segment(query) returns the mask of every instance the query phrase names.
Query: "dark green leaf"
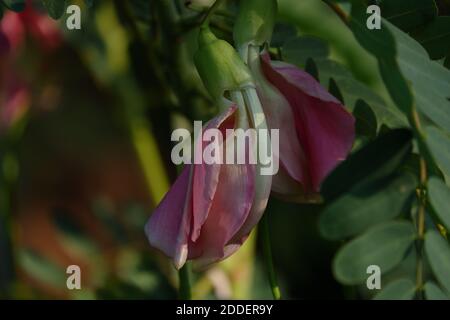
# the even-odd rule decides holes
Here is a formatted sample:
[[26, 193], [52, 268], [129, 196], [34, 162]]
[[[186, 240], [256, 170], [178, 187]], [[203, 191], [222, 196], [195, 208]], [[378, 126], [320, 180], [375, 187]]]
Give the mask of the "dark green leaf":
[[94, 0], [84, 0], [85, 4], [89, 7], [92, 7], [94, 3]]
[[327, 58], [329, 54], [329, 49], [326, 43], [321, 40], [317, 38], [311, 37], [299, 37], [288, 40], [284, 45], [282, 49], [282, 54], [284, 59], [289, 62], [304, 68], [308, 58], [312, 58], [316, 61], [318, 60]]
[[101, 221], [103, 225], [107, 227], [114, 239], [120, 243], [126, 243], [128, 240], [128, 236], [123, 226], [120, 222], [117, 217], [114, 213], [114, 209], [111, 205], [107, 200], [99, 199], [94, 202], [92, 210], [93, 210], [95, 216]]
[[410, 31], [422, 26], [433, 20], [437, 15], [437, 7], [433, 0], [382, 0], [380, 5], [382, 16], [401, 29], [405, 31]]
[[324, 211], [320, 219], [320, 232], [326, 238], [334, 240], [342, 239], [359, 233], [374, 225], [391, 219], [399, 215], [409, 204], [416, 186], [416, 178], [410, 174], [405, 174], [381, 186], [378, 192], [374, 192], [363, 188], [355, 188], [350, 192], [345, 194], [327, 207]]
[[344, 99], [340, 90], [336, 82], [333, 78], [330, 78], [329, 85], [329, 92], [343, 104], [345, 104]]
[[275, 26], [272, 37], [271, 42], [271, 46], [279, 48], [283, 46], [287, 41], [297, 36], [297, 31], [291, 24], [277, 23]]
[[[450, 102], [447, 100], [450, 95], [450, 72], [441, 65], [436, 62], [430, 60], [425, 50], [414, 40], [409, 36], [386, 22], [386, 26], [394, 36], [397, 42], [398, 54], [397, 62], [404, 77], [411, 83], [418, 110], [437, 124], [450, 131], [450, 113], [446, 111], [450, 108]], [[391, 74], [389, 75], [393, 78], [394, 66], [386, 66], [386, 68]], [[399, 90], [399, 87], [392, 86], [392, 90]]]
[[376, 136], [378, 127], [376, 116], [370, 106], [366, 102], [362, 100], [358, 100], [353, 111], [353, 115], [356, 119], [355, 128], [357, 134], [373, 138]]
[[355, 153], [350, 155], [348, 159], [340, 164], [328, 177], [324, 182], [322, 186], [322, 193], [327, 201], [334, 199], [341, 194], [348, 191], [357, 184], [370, 184], [390, 176], [401, 166], [408, 157], [412, 149], [412, 135], [410, 131], [405, 129], [396, 129], [379, 136], [374, 140]]
[[3, 0], [4, 5], [11, 10], [15, 11], [16, 12], [20, 12], [24, 10], [25, 9], [26, 1], [27, 0]]
[[414, 35], [415, 39], [426, 49], [432, 59], [439, 59], [444, 57], [450, 53], [450, 16], [441, 16], [436, 19], [428, 25], [418, 33]]
[[376, 116], [378, 124], [385, 124], [391, 128], [400, 127], [404, 127], [407, 123], [406, 119], [398, 109], [387, 105], [383, 99], [370, 88], [361, 82], [354, 78], [352, 74], [340, 64], [334, 61], [326, 59], [315, 60], [319, 73], [320, 81], [322, 85], [327, 86], [331, 78], [335, 81], [339, 88], [345, 102], [346, 107], [352, 110], [358, 100], [362, 99], [370, 105]]
[[444, 288], [450, 293], [450, 249], [449, 245], [439, 233], [435, 231], [428, 231], [425, 237], [425, 251], [429, 261], [432, 270], [434, 274], [440, 285]]
[[350, 242], [340, 249], [333, 262], [333, 268], [336, 279], [344, 284], [351, 285], [361, 284], [368, 279], [367, 268], [372, 265], [376, 265], [380, 267], [382, 275], [391, 270], [399, 264], [403, 259], [407, 251], [411, 246], [416, 236], [414, 227], [410, 222], [402, 221], [395, 221], [377, 226], [371, 229], [366, 233]]
[[432, 282], [427, 282], [424, 287], [425, 292], [425, 296], [427, 300], [450, 300], [450, 299], [449, 295], [448, 295], [442, 291], [442, 289]]
[[441, 130], [435, 127], [429, 127], [425, 129], [427, 134], [426, 141], [432, 155], [439, 166], [446, 176], [450, 178], [450, 137], [445, 133]]
[[305, 70], [305, 71], [313, 77], [318, 81], [319, 81], [319, 75], [318, 71], [317, 66], [312, 58], [308, 58], [306, 63]]
[[403, 74], [411, 84], [419, 111], [443, 128], [450, 131], [450, 114], [448, 111], [450, 108], [450, 102], [448, 99], [450, 96], [450, 71], [438, 63], [430, 60], [427, 53], [419, 44], [406, 34], [397, 29], [392, 24], [389, 28], [395, 37], [398, 47], [398, 63]]
[[50, 16], [54, 19], [58, 19], [65, 13], [66, 5], [66, 0], [42, 0], [43, 5], [45, 6]]
[[[5, 222], [6, 218], [1, 204], [0, 206], [0, 259], [1, 263], [0, 274], [0, 297], [4, 294], [8, 292], [11, 287], [14, 277], [15, 272], [14, 271], [13, 256], [12, 251], [11, 240], [9, 236], [10, 232], [7, 228], [7, 226]], [[1, 192], [3, 191], [0, 187], [0, 201], [4, 201], [3, 193]]]
[[364, 1], [356, 0], [352, 0], [352, 7], [350, 23], [350, 27], [358, 41], [361, 45], [378, 58], [389, 60], [396, 56], [396, 50], [395, 41], [393, 37], [390, 33], [383, 25], [381, 29], [368, 30], [366, 23], [367, 19], [367, 14], [366, 12], [367, 6]]
[[444, 128], [450, 130], [450, 113], [446, 111], [450, 108], [448, 99], [450, 86], [450, 72], [441, 65], [430, 60], [427, 53], [419, 43], [384, 19], [381, 30], [368, 30], [365, 26], [365, 6], [363, 1], [353, 0], [351, 26], [355, 36], [365, 49], [372, 53], [378, 59], [381, 75], [392, 98], [400, 110], [409, 115], [413, 102], [414, 95], [419, 111]]
[[380, 292], [372, 299], [377, 300], [412, 300], [414, 297], [416, 289], [415, 283], [409, 279], [400, 279], [390, 283]]
[[432, 177], [428, 183], [428, 194], [429, 200], [436, 214], [440, 220], [447, 230], [450, 230], [450, 188], [446, 186], [444, 182], [439, 179]]

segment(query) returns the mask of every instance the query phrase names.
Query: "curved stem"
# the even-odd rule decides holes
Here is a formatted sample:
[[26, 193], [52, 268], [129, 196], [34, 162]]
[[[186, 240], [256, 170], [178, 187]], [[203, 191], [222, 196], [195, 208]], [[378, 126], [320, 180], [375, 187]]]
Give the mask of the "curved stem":
[[182, 300], [191, 300], [192, 296], [191, 294], [190, 277], [190, 269], [188, 264], [187, 263], [178, 271], [179, 277], [179, 299]]
[[323, 0], [324, 3], [329, 6], [331, 10], [333, 10], [344, 24], [348, 25], [349, 23], [349, 18], [348, 16], [342, 9], [339, 5], [329, 0]]
[[264, 214], [259, 224], [260, 226], [260, 231], [262, 234], [262, 241], [264, 257], [266, 267], [268, 274], [270, 284], [273, 297], [276, 301], [281, 299], [281, 294], [277, 279], [273, 262], [271, 246], [270, 242], [269, 225], [268, 221], [267, 214]]
[[201, 23], [201, 27], [206, 27], [209, 23], [212, 16], [215, 12], [225, 0], [216, 0], [212, 6], [207, 10], [205, 16], [202, 21]]

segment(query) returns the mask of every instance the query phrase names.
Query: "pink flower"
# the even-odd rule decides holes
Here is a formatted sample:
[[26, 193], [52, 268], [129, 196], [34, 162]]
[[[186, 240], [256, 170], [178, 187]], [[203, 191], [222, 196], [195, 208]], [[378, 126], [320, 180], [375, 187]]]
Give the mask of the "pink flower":
[[0, 132], [10, 127], [26, 113], [31, 103], [31, 91], [27, 83], [19, 73], [15, 67], [21, 52], [24, 48], [27, 33], [43, 51], [50, 52], [55, 49], [61, 44], [62, 36], [58, 28], [56, 23], [45, 14], [41, 14], [32, 8], [30, 0], [26, 8], [23, 12], [19, 13], [8, 11], [4, 16], [0, 22]]
[[250, 52], [249, 65], [254, 75], [257, 85], [258, 93], [260, 97], [269, 127], [280, 129], [280, 169], [278, 174], [273, 178], [272, 191], [279, 196], [288, 200], [302, 202], [315, 202], [320, 199], [319, 194], [321, 184], [326, 177], [340, 162], [346, 158], [352, 147], [355, 135], [354, 118], [344, 107], [340, 102], [325, 89], [310, 75], [294, 66], [283, 62], [271, 61], [268, 53], [260, 55], [257, 47], [250, 46]]
[[[244, 163], [246, 164], [196, 164], [186, 165], [183, 171], [150, 218], [145, 228], [147, 236], [151, 245], [159, 249], [172, 258], [176, 268], [181, 268], [187, 259], [194, 260], [203, 266], [224, 259], [236, 251], [245, 240], [250, 232], [260, 219], [266, 206], [270, 191], [271, 176], [268, 183], [257, 183], [257, 165]], [[229, 141], [235, 137], [231, 134], [227, 136], [226, 129], [232, 129], [240, 126], [246, 122], [247, 115], [234, 105], [211, 121], [202, 130], [216, 128], [223, 132], [225, 149]], [[196, 143], [195, 152], [201, 152], [205, 145], [201, 143], [203, 137], [199, 137]], [[225, 154], [221, 154], [222, 160]]]
[[25, 37], [26, 33], [29, 33], [38, 46], [47, 51], [51, 51], [57, 48], [62, 42], [62, 34], [58, 28], [57, 23], [46, 15], [38, 12], [33, 8], [30, 2], [28, 2], [26, 8], [23, 12], [19, 13], [8, 11], [0, 22], [0, 28], [8, 39], [12, 50], [14, 52], [20, 48], [25, 41]]

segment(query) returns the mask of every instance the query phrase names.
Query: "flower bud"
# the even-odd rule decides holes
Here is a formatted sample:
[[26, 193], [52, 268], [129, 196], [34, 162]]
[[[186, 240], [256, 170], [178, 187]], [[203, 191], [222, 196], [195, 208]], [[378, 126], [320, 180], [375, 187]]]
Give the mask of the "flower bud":
[[248, 45], [262, 46], [270, 41], [275, 23], [277, 11], [277, 0], [241, 0], [239, 11], [234, 29], [234, 38], [235, 44], [242, 58], [247, 61]]
[[220, 100], [226, 91], [235, 90], [240, 88], [252, 82], [252, 77], [248, 68], [231, 45], [227, 42], [223, 40], [217, 39], [215, 35], [206, 27], [200, 29], [199, 38], [199, 47], [194, 58], [196, 67], [205, 86], [212, 97], [216, 100]]

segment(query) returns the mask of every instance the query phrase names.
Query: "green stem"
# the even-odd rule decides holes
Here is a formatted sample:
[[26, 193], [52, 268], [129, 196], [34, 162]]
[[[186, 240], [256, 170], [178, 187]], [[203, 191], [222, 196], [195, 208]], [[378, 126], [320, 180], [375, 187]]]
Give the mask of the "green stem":
[[262, 234], [262, 241], [264, 257], [266, 267], [268, 274], [270, 284], [273, 297], [276, 301], [281, 299], [281, 294], [276, 275], [275, 270], [273, 263], [272, 253], [270, 239], [268, 217], [266, 213], [262, 218], [259, 224], [260, 226], [260, 231]]
[[192, 296], [191, 294], [190, 277], [190, 271], [189, 264], [186, 263], [178, 272], [179, 276], [179, 299], [182, 300], [191, 300]]
[[[419, 298], [423, 298], [423, 247], [425, 232], [426, 197], [425, 192], [428, 178], [427, 167], [427, 163], [422, 155], [420, 158], [420, 170], [419, 174], [420, 178], [420, 183], [417, 196], [418, 200], [417, 224], [418, 236], [416, 247], [418, 255], [417, 254], [416, 269], [416, 285], [418, 292]], [[413, 105], [411, 113], [411, 122], [418, 140], [422, 139], [422, 129], [420, 119], [415, 107]]]
[[212, 6], [207, 10], [206, 14], [201, 23], [201, 27], [205, 27], [209, 25], [210, 20], [212, 16], [215, 12], [225, 0], [216, 0]]

